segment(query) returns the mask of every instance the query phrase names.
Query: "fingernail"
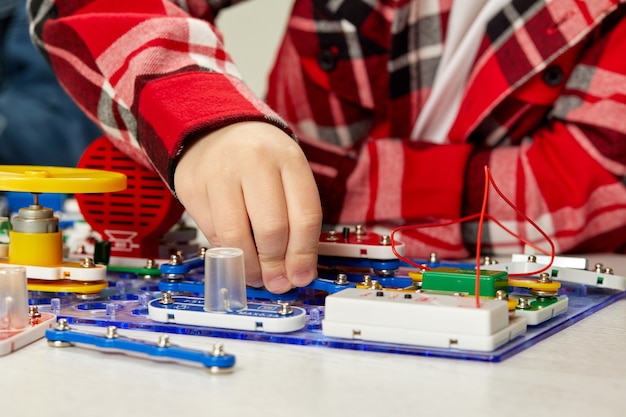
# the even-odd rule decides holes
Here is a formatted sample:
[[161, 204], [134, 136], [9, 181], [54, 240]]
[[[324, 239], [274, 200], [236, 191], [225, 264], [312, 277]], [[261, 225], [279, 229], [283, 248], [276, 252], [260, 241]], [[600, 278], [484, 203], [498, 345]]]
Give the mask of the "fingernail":
[[277, 293], [281, 293], [287, 291], [292, 288], [291, 287], [291, 283], [284, 277], [280, 276], [268, 282], [266, 287], [269, 291]]
[[293, 285], [300, 287], [308, 285], [315, 277], [317, 271], [301, 271], [294, 274], [293, 277], [292, 281]]

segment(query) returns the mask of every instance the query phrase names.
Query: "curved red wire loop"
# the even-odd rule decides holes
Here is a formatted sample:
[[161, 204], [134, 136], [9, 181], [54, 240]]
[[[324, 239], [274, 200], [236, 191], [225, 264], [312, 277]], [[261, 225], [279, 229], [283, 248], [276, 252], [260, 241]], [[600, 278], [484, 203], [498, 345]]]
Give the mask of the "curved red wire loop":
[[[511, 276], [519, 276], [536, 275], [550, 268], [554, 260], [555, 254], [555, 248], [554, 244], [548, 235], [531, 219], [517, 208], [500, 190], [490, 173], [489, 168], [485, 165], [485, 182], [482, 206], [480, 213], [467, 216], [459, 219], [436, 223], [417, 225], [410, 225], [400, 226], [393, 229], [390, 234], [392, 251], [399, 259], [408, 264], [424, 270], [429, 269], [427, 265], [417, 263], [399, 254], [395, 247], [395, 241], [394, 237], [395, 233], [407, 230], [417, 231], [417, 229], [433, 227], [439, 227], [466, 222], [478, 218], [478, 225], [476, 245], [476, 277], [475, 292], [476, 306], [480, 307], [480, 266], [482, 234], [485, 219], [492, 221], [509, 234], [537, 251], [550, 256], [550, 261], [546, 266], [536, 271], [532, 271], [527, 273], [509, 274]], [[497, 219], [486, 212], [490, 183], [500, 198], [543, 236], [550, 246], [550, 252], [543, 249], [507, 228]]]

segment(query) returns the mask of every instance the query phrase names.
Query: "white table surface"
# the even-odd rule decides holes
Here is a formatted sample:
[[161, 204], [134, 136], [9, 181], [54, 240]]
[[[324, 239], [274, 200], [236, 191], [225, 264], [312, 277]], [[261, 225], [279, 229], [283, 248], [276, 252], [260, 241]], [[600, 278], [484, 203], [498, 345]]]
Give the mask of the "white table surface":
[[[232, 374], [212, 375], [199, 368], [171, 363], [157, 363], [149, 360], [79, 348], [54, 349], [41, 340], [0, 359], [0, 417], [27, 416], [313, 416], [512, 416], [590, 416], [595, 417], [626, 416], [626, 298], [615, 303], [514, 356], [499, 363], [491, 363], [335, 349], [175, 335], [169, 335], [172, 343], [204, 349], [217, 342], [223, 342], [228, 353], [236, 355], [237, 363]], [[626, 257], [602, 255], [589, 257], [614, 268], [616, 274], [626, 276]], [[156, 341], [155, 333], [119, 331], [125, 335]]]

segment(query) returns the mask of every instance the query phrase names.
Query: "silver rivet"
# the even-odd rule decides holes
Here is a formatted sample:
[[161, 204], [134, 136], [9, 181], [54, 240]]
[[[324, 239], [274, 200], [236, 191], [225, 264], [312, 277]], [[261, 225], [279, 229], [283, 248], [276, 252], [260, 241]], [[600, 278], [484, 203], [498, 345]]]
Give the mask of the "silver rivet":
[[219, 344], [219, 343], [213, 345], [212, 352], [211, 351], [212, 356], [216, 357], [220, 357], [225, 355], [225, 352], [223, 344]]
[[522, 309], [530, 309], [531, 307], [531, 306], [528, 299], [525, 297], [520, 297], [518, 301], [518, 305], [517, 308]]
[[33, 305], [28, 307], [28, 314], [30, 318], [36, 318], [41, 317], [41, 313], [39, 311], [37, 306]]
[[363, 225], [356, 225], [355, 228], [355, 232], [357, 235], [361, 235], [365, 234], [365, 229]]
[[363, 279], [361, 284], [368, 287], [371, 286], [371, 282], [372, 282], [371, 276], [366, 274], [366, 275], [363, 276]]
[[160, 303], [163, 304], [173, 304], [174, 302], [172, 295], [172, 293], [165, 291], [161, 293], [161, 298]]
[[391, 239], [389, 235], [382, 235], [379, 244], [382, 245], [387, 246], [391, 245]]
[[498, 263], [497, 259], [493, 258], [489, 256], [485, 256], [482, 263], [484, 264], [482, 265], [493, 265]]
[[539, 283], [552, 283], [552, 279], [550, 278], [550, 274], [546, 272], [542, 272], [539, 277], [537, 281]]
[[114, 339], [118, 337], [117, 327], [115, 326], [109, 326], [106, 328], [106, 332], [105, 334], [106, 338], [110, 339]]
[[335, 230], [331, 230], [330, 232], [329, 230], [327, 237], [326, 236], [326, 241], [337, 241], [338, 239], [337, 235]]
[[495, 294], [495, 299], [500, 300], [505, 300], [507, 299], [507, 295], [506, 291], [502, 290], [497, 290]]
[[83, 258], [80, 264], [81, 267], [86, 268], [91, 268], [95, 267], [95, 262], [94, 264], [93, 258], [87, 257], [85, 258]]
[[431, 254], [430, 252], [429, 261], [431, 263], [437, 263], [438, 261], [438, 257], [437, 253], [433, 252]]
[[279, 306], [281, 307], [279, 311], [277, 312], [281, 315], [289, 315], [293, 313], [293, 310], [288, 302], [278, 302]]
[[67, 319], [63, 318], [58, 320], [55, 329], [58, 330], [65, 331], [70, 330], [70, 327]]
[[335, 281], [335, 284], [341, 285], [345, 285], [348, 284], [347, 274], [339, 273]]
[[169, 265], [180, 265], [182, 261], [180, 256], [178, 254], [174, 254], [170, 256]]
[[157, 346], [163, 348], [171, 346], [171, 343], [169, 339], [169, 336], [165, 335], [160, 335], [158, 340], [157, 342]]
[[527, 259], [529, 263], [536, 263], [537, 261], [537, 257], [534, 255], [529, 255]]

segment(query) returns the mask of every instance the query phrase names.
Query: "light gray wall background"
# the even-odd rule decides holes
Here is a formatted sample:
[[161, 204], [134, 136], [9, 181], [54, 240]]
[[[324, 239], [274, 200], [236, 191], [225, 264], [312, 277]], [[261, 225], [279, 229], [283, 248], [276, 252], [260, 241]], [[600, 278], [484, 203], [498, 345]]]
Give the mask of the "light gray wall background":
[[217, 25], [224, 35], [224, 40], [226, 47], [240, 70], [246, 83], [256, 94], [263, 97], [265, 92], [267, 76], [271, 66], [274, 62], [276, 50], [284, 31], [287, 18], [290, 12], [294, 0], [257, 0], [246, 2], [227, 8], [218, 16]]

